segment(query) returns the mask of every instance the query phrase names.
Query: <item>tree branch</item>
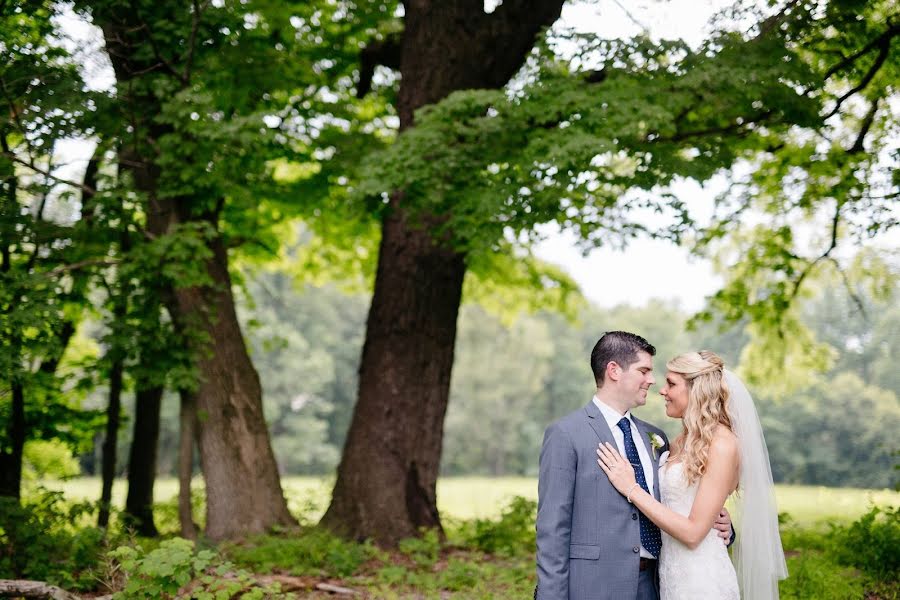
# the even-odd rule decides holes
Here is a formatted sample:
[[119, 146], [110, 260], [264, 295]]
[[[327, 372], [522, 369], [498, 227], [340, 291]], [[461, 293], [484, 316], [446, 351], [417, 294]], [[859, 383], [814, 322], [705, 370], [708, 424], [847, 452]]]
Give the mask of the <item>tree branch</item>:
[[846, 290], [851, 299], [857, 307], [864, 319], [868, 320], [868, 314], [862, 300], [852, 287], [846, 273], [840, 266], [837, 260], [830, 256], [828, 260], [829, 260], [834, 264], [841, 276]]
[[772, 110], [767, 110], [750, 119], [746, 120], [741, 123], [735, 123], [727, 126], [700, 130], [681, 132], [666, 138], [657, 138], [653, 140], [645, 140], [656, 142], [660, 141], [669, 142], [678, 142], [697, 137], [704, 137], [710, 135], [735, 133], [751, 125], [758, 124], [764, 121], [772, 115]]
[[832, 220], [831, 242], [829, 246], [822, 254], [807, 265], [795, 282], [794, 288], [790, 297], [789, 301], [793, 301], [798, 294], [804, 280], [812, 271], [817, 264], [822, 261], [830, 258], [830, 255], [837, 246], [838, 240], [838, 232], [840, 221], [842, 204], [838, 201]]
[[880, 36], [874, 39], [861, 49], [855, 53], [847, 57], [843, 57], [841, 61], [827, 70], [823, 79], [828, 79], [841, 70], [849, 66], [861, 57], [868, 53], [875, 48], [881, 46], [886, 43], [889, 43], [892, 38], [900, 33], [900, 23], [894, 23]]
[[800, 0], [790, 0], [779, 12], [765, 19], [760, 25], [759, 31], [755, 38], [759, 39], [763, 37], [780, 25], [790, 10], [792, 8], [800, 2]]
[[[174, 65], [163, 57], [155, 40], [151, 29], [146, 20], [142, 20], [138, 29], [146, 32], [146, 39], [152, 49], [154, 56], [158, 62], [158, 65], [153, 65], [139, 72], [129, 73], [129, 77], [134, 77], [144, 73], [152, 71], [161, 65], [172, 75], [184, 84], [187, 84], [182, 74], [178, 72]], [[139, 8], [133, 0], [131, 3], [131, 8], [137, 16], [139, 13]]]
[[186, 86], [190, 80], [195, 50], [196, 39], [200, 22], [201, 14], [208, 4], [208, 2], [204, 2], [202, 5], [196, 0], [192, 0], [192, 23], [187, 48], [187, 55], [185, 59], [185, 64], [184, 73], [181, 79]]
[[58, 266], [46, 272], [46, 277], [55, 277], [62, 274], [78, 270], [91, 266], [114, 266], [120, 264], [121, 260], [105, 258], [103, 259], [87, 259], [64, 265]]
[[356, 98], [362, 98], [370, 91], [375, 69], [379, 65], [399, 71], [400, 65], [402, 42], [402, 32], [394, 32], [379, 40], [372, 41], [363, 48], [360, 53], [359, 81], [357, 87]]
[[868, 112], [864, 118], [858, 135], [852, 147], [848, 150], [848, 154], [856, 154], [864, 151], [864, 140], [870, 129], [876, 115], [880, 98], [876, 98], [873, 102]]
[[889, 37], [883, 39], [879, 45], [880, 51], [874, 62], [866, 74], [859, 83], [859, 84], [847, 92], [838, 99], [834, 108], [824, 119], [828, 119], [838, 113], [844, 101], [858, 92], [863, 90], [874, 77], [886, 61], [889, 55], [891, 38]]
[[484, 81], [493, 87], [502, 87], [518, 71], [528, 54], [534, 47], [536, 38], [543, 30], [559, 20], [564, 0], [505, 0], [490, 14], [481, 13], [482, 18], [476, 22], [478, 30], [475, 36], [485, 41], [472, 51], [481, 53], [478, 57], [478, 67], [485, 69], [484, 73], [488, 78]]
[[[36, 599], [59, 600], [81, 600], [80, 596], [75, 595], [60, 588], [41, 581], [19, 580], [0, 580], [0, 597], [5, 598], [19, 598]], [[110, 600], [112, 595], [97, 596], [92, 600]]]
[[30, 161], [27, 161], [16, 156], [14, 152], [10, 151], [4, 151], [3, 154], [15, 162], [27, 167], [33, 171], [57, 182], [65, 184], [84, 191], [91, 194], [96, 194], [96, 190], [85, 184], [76, 182], [54, 175], [46, 170], [42, 169]]

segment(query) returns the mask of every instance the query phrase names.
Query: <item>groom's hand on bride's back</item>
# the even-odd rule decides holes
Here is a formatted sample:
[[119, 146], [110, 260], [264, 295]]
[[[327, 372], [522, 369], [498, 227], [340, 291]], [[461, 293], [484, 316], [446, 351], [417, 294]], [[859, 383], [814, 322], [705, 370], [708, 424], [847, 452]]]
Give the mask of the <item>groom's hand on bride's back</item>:
[[728, 511], [723, 507], [716, 519], [713, 526], [720, 538], [729, 546], [733, 543], [735, 536], [735, 531]]

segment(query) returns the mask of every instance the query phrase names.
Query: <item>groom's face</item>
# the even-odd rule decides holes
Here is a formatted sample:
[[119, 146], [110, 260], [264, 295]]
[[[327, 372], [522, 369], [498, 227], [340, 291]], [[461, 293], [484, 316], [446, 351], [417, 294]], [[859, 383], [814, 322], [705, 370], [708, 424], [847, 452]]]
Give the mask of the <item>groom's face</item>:
[[639, 352], [637, 360], [629, 365], [627, 369], [623, 370], [622, 374], [619, 379], [620, 389], [624, 397], [630, 404], [632, 408], [646, 405], [648, 390], [655, 382], [652, 372], [652, 358], [647, 352]]

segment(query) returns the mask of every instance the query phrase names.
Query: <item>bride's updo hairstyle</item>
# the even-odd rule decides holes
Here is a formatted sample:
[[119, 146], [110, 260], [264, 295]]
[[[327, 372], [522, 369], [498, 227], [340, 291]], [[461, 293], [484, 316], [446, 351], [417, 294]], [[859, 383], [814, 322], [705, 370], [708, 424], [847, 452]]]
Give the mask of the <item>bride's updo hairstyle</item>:
[[729, 392], [724, 377], [724, 362], [715, 353], [708, 351], [686, 353], [678, 356], [666, 364], [667, 369], [685, 378], [689, 392], [687, 407], [682, 418], [684, 429], [675, 441], [673, 449], [682, 463], [687, 482], [692, 485], [704, 474], [708, 460], [709, 451], [716, 428], [721, 424], [733, 430], [728, 411]]

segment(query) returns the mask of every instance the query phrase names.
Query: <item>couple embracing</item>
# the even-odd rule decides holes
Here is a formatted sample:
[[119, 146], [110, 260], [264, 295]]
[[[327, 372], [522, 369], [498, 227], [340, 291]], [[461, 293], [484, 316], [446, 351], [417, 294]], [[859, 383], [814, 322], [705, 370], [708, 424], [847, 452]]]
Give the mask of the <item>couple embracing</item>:
[[[667, 416], [683, 420], [683, 431], [670, 445], [664, 431], [633, 416], [631, 410], [646, 403], [649, 388], [655, 381], [651, 368], [655, 347], [636, 334], [618, 331], [605, 333], [592, 350], [591, 363], [597, 387], [595, 397], [585, 406], [547, 427], [540, 458], [539, 497], [537, 524], [537, 600], [758, 600], [778, 598], [778, 580], [787, 576], [779, 534], [768, 455], [756, 411], [747, 389], [713, 352], [688, 352], [669, 361], [661, 393], [665, 401]], [[730, 495], [735, 494], [735, 509], [740, 525], [736, 533], [724, 505]], [[727, 551], [734, 544], [734, 564]]]

